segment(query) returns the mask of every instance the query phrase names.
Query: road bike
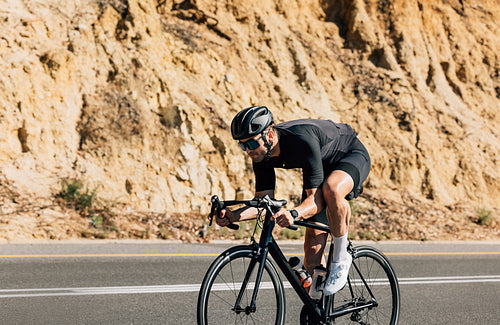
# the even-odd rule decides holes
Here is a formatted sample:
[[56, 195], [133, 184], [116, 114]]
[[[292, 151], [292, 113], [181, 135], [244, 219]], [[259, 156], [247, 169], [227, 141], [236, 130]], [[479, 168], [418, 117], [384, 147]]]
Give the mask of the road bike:
[[[199, 325], [238, 324], [284, 324], [286, 315], [285, 288], [291, 286], [303, 303], [299, 324], [397, 324], [400, 310], [400, 295], [397, 277], [389, 261], [382, 252], [372, 247], [366, 246], [355, 247], [349, 240], [348, 251], [353, 259], [346, 286], [334, 295], [322, 295], [321, 299], [312, 299], [283, 254], [273, 236], [275, 221], [271, 221], [271, 216], [286, 204], [286, 200], [274, 200], [267, 196], [259, 199], [222, 201], [216, 196], [211, 198], [212, 208], [209, 216], [211, 220], [217, 212], [229, 206], [242, 205], [259, 209], [256, 226], [261, 228], [260, 237], [258, 241], [252, 236], [250, 245], [240, 245], [227, 249], [214, 260], [206, 273], [199, 292], [197, 308], [197, 320]], [[290, 228], [295, 229], [299, 226], [309, 227], [330, 232], [328, 227], [297, 220]], [[327, 265], [331, 265], [333, 246], [331, 240]], [[236, 229], [238, 225], [230, 224], [231, 228]]]

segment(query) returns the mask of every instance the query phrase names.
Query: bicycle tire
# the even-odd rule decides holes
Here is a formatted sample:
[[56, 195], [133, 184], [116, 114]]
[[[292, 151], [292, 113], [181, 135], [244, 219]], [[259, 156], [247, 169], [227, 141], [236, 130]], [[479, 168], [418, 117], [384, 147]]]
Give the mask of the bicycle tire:
[[[372, 247], [366, 246], [362, 246], [354, 248], [353, 263], [349, 271], [349, 280], [345, 287], [334, 295], [333, 304], [333, 310], [338, 311], [371, 300], [370, 290], [373, 294], [378, 305], [376, 307], [368, 308], [341, 316], [335, 319], [335, 324], [384, 324], [397, 325], [400, 311], [400, 294], [398, 282], [396, 275], [390, 263], [383, 253]], [[359, 272], [365, 280], [366, 285], [360, 277]]]
[[[255, 279], [259, 265], [256, 251], [253, 246], [236, 246], [223, 253], [212, 263], [205, 276], [200, 289], [197, 308], [197, 319], [199, 325], [238, 324], [284, 324], [285, 314], [285, 298], [283, 284], [274, 265], [269, 258], [266, 259], [256, 301], [256, 310], [252, 313], [249, 305], [251, 300], [255, 284]], [[238, 312], [234, 310], [240, 288], [251, 261], [257, 261], [251, 275], [250, 282], [245, 291]]]

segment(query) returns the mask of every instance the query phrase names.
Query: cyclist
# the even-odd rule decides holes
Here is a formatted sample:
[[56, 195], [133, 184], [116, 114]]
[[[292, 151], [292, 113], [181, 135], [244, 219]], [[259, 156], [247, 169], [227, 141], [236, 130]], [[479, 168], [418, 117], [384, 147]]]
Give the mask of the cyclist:
[[[357, 137], [356, 132], [347, 124], [335, 123], [329, 120], [307, 119], [294, 120], [274, 125], [273, 115], [266, 106], [253, 106], [244, 109], [235, 116], [231, 125], [232, 138], [237, 140], [240, 146], [252, 160], [255, 179], [255, 198], [268, 195], [273, 199], [276, 181], [275, 168], [301, 168], [303, 175], [303, 191], [301, 203], [292, 210], [281, 209], [272, 218], [280, 227], [286, 227], [301, 219], [328, 225], [334, 238], [334, 255], [332, 261], [330, 276], [327, 280], [324, 289], [325, 294], [332, 294], [343, 288], [347, 281], [347, 275], [353, 258], [347, 253], [348, 235], [348, 225], [351, 212], [348, 200], [356, 197], [361, 193], [370, 169], [370, 158], [366, 149]], [[323, 231], [307, 228], [305, 236], [304, 249], [304, 264], [311, 275], [314, 267], [326, 263], [323, 254], [328, 235]], [[225, 209], [215, 219], [220, 226], [226, 226], [230, 223], [255, 218], [258, 212], [255, 208], [246, 207], [233, 211]]]

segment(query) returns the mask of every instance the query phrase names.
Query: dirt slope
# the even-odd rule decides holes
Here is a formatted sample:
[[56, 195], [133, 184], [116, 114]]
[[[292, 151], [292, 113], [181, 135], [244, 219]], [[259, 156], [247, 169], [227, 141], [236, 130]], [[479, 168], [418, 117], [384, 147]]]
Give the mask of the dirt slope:
[[[236, 111], [255, 103], [270, 106], [278, 121], [306, 117], [327, 118], [352, 124], [371, 153], [373, 165], [364, 196], [356, 202], [351, 234], [359, 237], [433, 239], [465, 238], [472, 239], [499, 239], [498, 220], [500, 189], [500, 76], [500, 4], [496, 1], [380, 1], [364, 0], [312, 1], [258, 0], [198, 1], [79, 0], [63, 2], [52, 0], [9, 0], [0, 2], [0, 190], [0, 238], [11, 240], [38, 238], [108, 237], [199, 238], [211, 193], [227, 198], [251, 197], [253, 184], [249, 163], [231, 138], [228, 126]], [[61, 180], [74, 179], [95, 194], [92, 208], [76, 211], [74, 203], [61, 198]], [[278, 197], [295, 201], [301, 188], [300, 173], [284, 172], [278, 174]]]

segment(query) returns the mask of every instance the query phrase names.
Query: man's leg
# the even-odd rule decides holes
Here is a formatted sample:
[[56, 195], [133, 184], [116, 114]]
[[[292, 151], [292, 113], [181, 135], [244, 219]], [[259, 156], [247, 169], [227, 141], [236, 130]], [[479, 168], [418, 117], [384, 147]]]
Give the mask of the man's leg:
[[304, 244], [304, 251], [305, 255], [304, 260], [304, 264], [308, 272], [312, 277], [314, 268], [315, 267], [321, 264], [321, 265], [326, 266], [326, 262], [324, 256], [324, 250], [328, 236], [324, 231], [308, 228], [306, 230]]
[[330, 175], [324, 184], [322, 189], [325, 202], [327, 206], [327, 214], [332, 234], [336, 237], [340, 237], [346, 235], [348, 231], [349, 221], [351, 211], [349, 203], [345, 198], [352, 190], [354, 185], [354, 182], [351, 176], [346, 172], [339, 170], [335, 170]]
[[327, 215], [329, 222], [334, 244], [333, 261], [331, 268], [331, 273], [324, 290], [325, 294], [333, 294], [342, 288], [346, 284], [348, 270], [352, 260], [351, 256], [347, 253], [348, 233], [349, 220], [351, 213], [349, 204], [345, 197], [352, 191], [354, 184], [352, 177], [346, 172], [339, 170], [335, 170], [329, 176], [324, 184], [322, 189], [325, 202], [327, 206]]

